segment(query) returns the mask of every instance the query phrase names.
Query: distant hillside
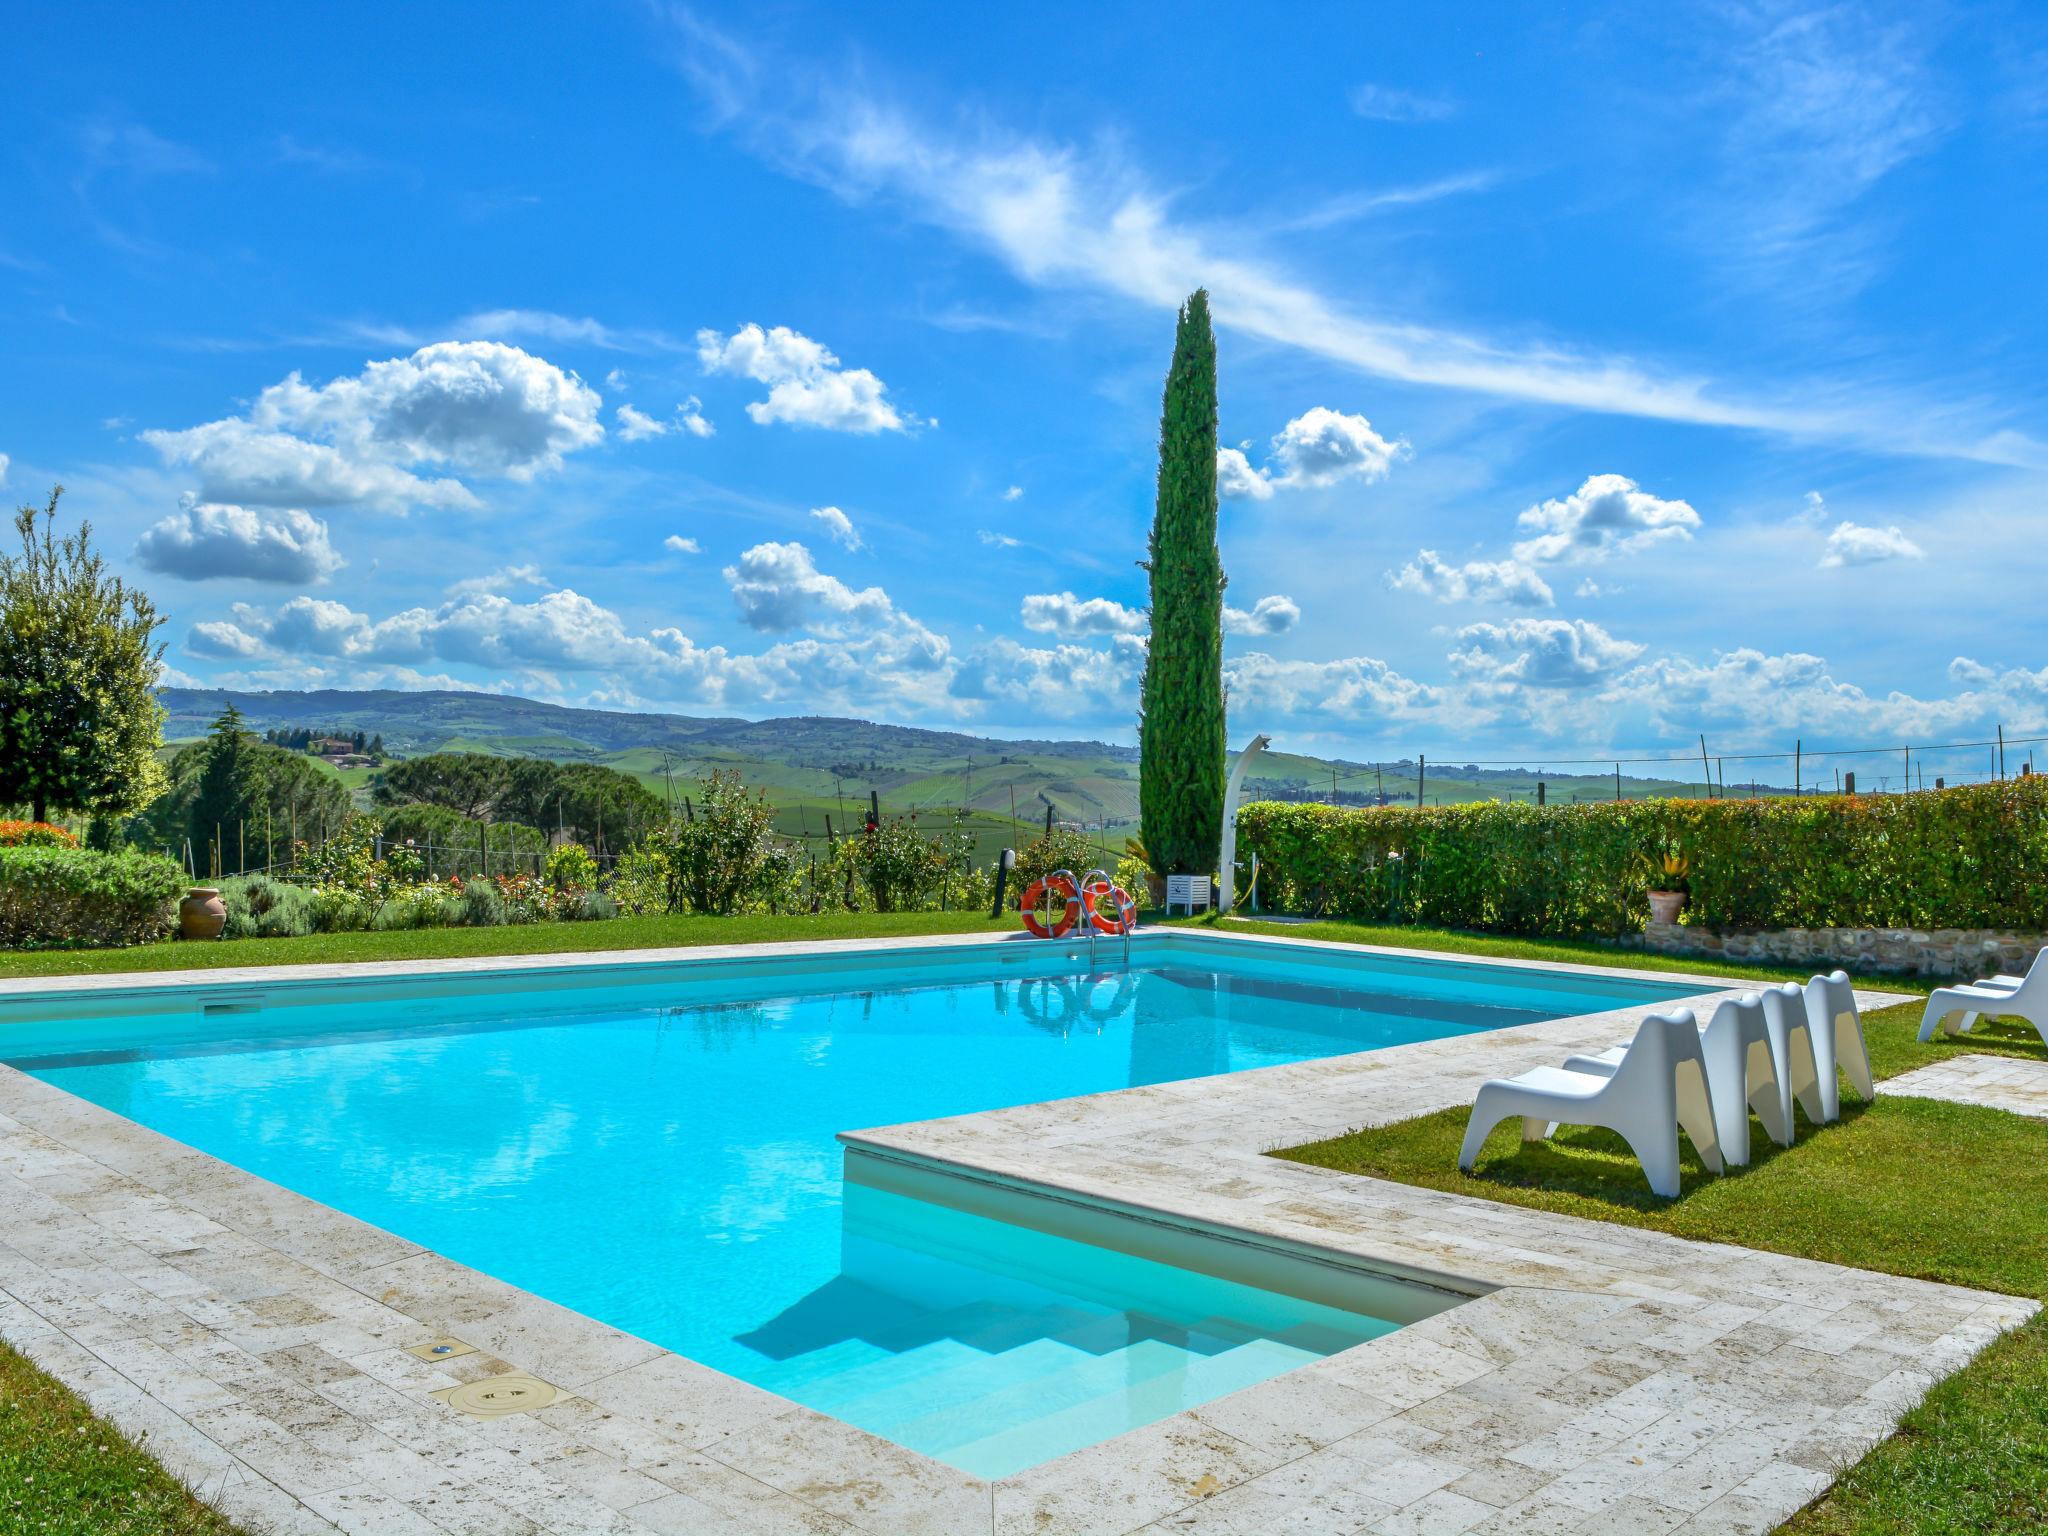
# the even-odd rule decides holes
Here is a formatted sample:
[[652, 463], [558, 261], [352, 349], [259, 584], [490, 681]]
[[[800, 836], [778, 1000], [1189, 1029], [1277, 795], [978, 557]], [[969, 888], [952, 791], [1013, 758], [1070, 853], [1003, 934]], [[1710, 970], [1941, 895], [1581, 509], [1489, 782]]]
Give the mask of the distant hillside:
[[[985, 852], [1028, 835], [1046, 816], [1102, 829], [1106, 848], [1114, 848], [1138, 817], [1136, 748], [1092, 741], [1014, 740], [833, 717], [788, 717], [760, 721], [574, 708], [498, 694], [385, 690], [250, 691], [174, 688], [162, 690], [168, 739], [197, 739], [231, 700], [255, 731], [294, 725], [381, 734], [388, 753], [403, 757], [447, 750], [601, 763], [634, 775], [657, 793], [681, 796], [712, 769], [734, 769], [775, 804], [779, 825], [792, 834], [821, 834], [829, 816], [836, 830], [856, 823], [872, 791], [888, 813], [912, 813], [971, 832]], [[1414, 803], [1416, 766], [1410, 761], [1378, 765], [1270, 752], [1258, 761], [1248, 796], [1337, 801], [1347, 804]], [[1537, 775], [1529, 770], [1431, 764], [1425, 790], [1431, 803], [1533, 797]], [[1608, 799], [1615, 791], [1613, 777], [1544, 775], [1551, 800]], [[1630, 778], [1622, 781], [1626, 796], [1697, 793], [1697, 785]], [[365, 796], [368, 770], [350, 770], [344, 779]]]

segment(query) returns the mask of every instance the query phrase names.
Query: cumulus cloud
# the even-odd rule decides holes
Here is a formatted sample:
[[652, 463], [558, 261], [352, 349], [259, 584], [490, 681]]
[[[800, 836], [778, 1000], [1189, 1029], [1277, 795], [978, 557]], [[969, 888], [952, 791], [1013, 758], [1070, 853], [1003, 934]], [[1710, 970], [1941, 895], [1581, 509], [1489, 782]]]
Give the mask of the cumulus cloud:
[[[1012, 484], [1005, 489], [1002, 500], [1014, 502], [1024, 496], [1024, 488], [1020, 485]], [[0, 456], [0, 476], [4, 476], [4, 456]]]
[[689, 555], [701, 554], [701, 547], [697, 539], [673, 534], [666, 537], [663, 542], [663, 547], [671, 552]]
[[1424, 549], [1397, 573], [1389, 573], [1388, 581], [1392, 587], [1429, 596], [1441, 603], [1468, 601], [1496, 602], [1529, 607], [1548, 607], [1554, 604], [1554, 593], [1536, 570], [1518, 560], [1474, 561], [1455, 566], [1443, 561], [1435, 551]]
[[223, 621], [206, 621], [194, 626], [187, 639], [186, 649], [196, 656], [222, 659], [244, 659], [263, 654], [263, 642], [234, 623]]
[[874, 629], [901, 617], [887, 594], [878, 585], [858, 590], [817, 569], [810, 551], [799, 542], [757, 544], [743, 553], [736, 565], [726, 567], [723, 573], [737, 603], [742, 621], [755, 630], [786, 631], [802, 628], [838, 631]]
[[1291, 420], [1271, 441], [1268, 466], [1255, 469], [1241, 449], [1218, 449], [1218, 494], [1226, 498], [1268, 499], [1276, 488], [1303, 487], [1322, 488], [1353, 477], [1370, 482], [1384, 478], [1394, 460], [1407, 452], [1406, 443], [1391, 442], [1377, 433], [1363, 415], [1349, 415], [1318, 406]]
[[1683, 500], [1666, 500], [1642, 491], [1635, 482], [1616, 473], [1591, 475], [1574, 494], [1525, 509], [1519, 516], [1517, 524], [1531, 535], [1512, 547], [1516, 559], [1531, 564], [1598, 561], [1616, 553], [1632, 552], [1668, 540], [1688, 540], [1701, 521], [1696, 511]]
[[1300, 608], [1289, 597], [1275, 594], [1259, 598], [1249, 610], [1226, 606], [1224, 610], [1224, 625], [1227, 633], [1262, 636], [1281, 634], [1291, 630], [1300, 620]]
[[1845, 520], [1838, 523], [1828, 537], [1820, 565], [1825, 568], [1872, 564], [1898, 559], [1923, 559], [1926, 552], [1895, 525], [1880, 528], [1861, 525]]
[[1600, 683], [1643, 654], [1643, 645], [1614, 637], [1598, 624], [1585, 620], [1517, 618], [1503, 625], [1485, 623], [1466, 626], [1457, 632], [1460, 647], [1449, 654], [1453, 671], [1480, 684], [1513, 688], [1523, 686], [1551, 689], [1582, 689]]
[[1320, 661], [1284, 661], [1262, 652], [1251, 652], [1225, 662], [1225, 679], [1233, 711], [1258, 710], [1281, 716], [1327, 717], [1358, 725], [1384, 720], [1408, 718], [1435, 708], [1441, 700], [1437, 690], [1399, 673], [1378, 658], [1354, 657]]
[[1050, 647], [1029, 647], [1006, 637], [994, 639], [958, 659], [948, 685], [948, 697], [956, 703], [982, 713], [993, 704], [1020, 713], [1063, 719], [1122, 717], [1135, 708], [1138, 678], [1143, 666], [1144, 644], [1137, 636], [1116, 635], [1105, 648], [1067, 642]]
[[248, 413], [180, 431], [154, 430], [140, 434], [167, 463], [190, 465], [199, 473], [205, 499], [240, 504], [322, 506], [356, 502], [400, 511], [409, 506], [474, 506], [475, 496], [456, 479], [422, 480], [410, 471], [428, 465], [522, 481], [560, 466], [565, 454], [594, 445], [603, 437], [598, 395], [574, 375], [516, 347], [494, 342], [443, 342], [421, 347], [410, 356], [372, 363], [359, 374], [312, 387], [296, 372], [262, 392]]
[[1817, 491], [1809, 490], [1804, 494], [1800, 511], [1794, 515], [1796, 521], [1817, 525], [1825, 521], [1827, 514], [1826, 502], [1822, 494]]
[[134, 551], [138, 562], [149, 570], [190, 580], [233, 578], [304, 586], [323, 582], [345, 563], [330, 545], [327, 525], [300, 509], [271, 510], [204, 502], [188, 497], [178, 511], [156, 523], [143, 534]]
[[1021, 605], [1021, 621], [1025, 629], [1067, 637], [1100, 634], [1140, 635], [1150, 628], [1146, 614], [1106, 598], [1078, 599], [1071, 591], [1054, 594], [1025, 595]]
[[627, 402], [616, 409], [617, 434], [621, 440], [629, 443], [667, 435], [673, 429], [669, 423], [646, 414]]
[[781, 325], [765, 332], [759, 324], [748, 323], [728, 337], [711, 328], [698, 332], [698, 356], [705, 371], [746, 377], [769, 386], [768, 399], [747, 404], [747, 414], [758, 424], [781, 423], [859, 433], [905, 430], [914, 423], [885, 398], [886, 386], [871, 370], [841, 368], [839, 358], [820, 343]]
[[5, 484], [11, 461], [10, 456], [5, 453], [0, 453], [0, 486]]
[[849, 552], [856, 551], [863, 547], [863, 540], [848, 515], [835, 505], [810, 510], [810, 516], [821, 523], [830, 537]]
[[680, 432], [702, 439], [712, 437], [716, 433], [713, 424], [703, 416], [698, 398], [692, 395], [676, 408], [674, 415], [667, 419], [655, 417], [628, 403], [621, 403], [615, 412], [617, 434], [623, 442], [636, 442]]
[[1273, 484], [1266, 474], [1252, 466], [1244, 452], [1236, 448], [1219, 448], [1217, 456], [1218, 495], [1222, 499], [1269, 500], [1274, 492]]
[[529, 563], [501, 567], [483, 575], [466, 578], [450, 584], [445, 590], [454, 595], [501, 593], [520, 587], [547, 586], [547, 581], [539, 566]]

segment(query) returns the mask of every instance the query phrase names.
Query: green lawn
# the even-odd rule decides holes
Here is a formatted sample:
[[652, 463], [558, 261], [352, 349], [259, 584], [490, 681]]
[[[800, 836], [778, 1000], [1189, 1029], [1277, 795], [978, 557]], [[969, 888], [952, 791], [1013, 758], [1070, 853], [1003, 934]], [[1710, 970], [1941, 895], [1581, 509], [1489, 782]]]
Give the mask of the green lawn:
[[939, 933], [1006, 932], [1018, 927], [1014, 916], [992, 921], [983, 913], [839, 913], [810, 916], [702, 916], [624, 917], [593, 922], [326, 934], [297, 938], [225, 940], [205, 943], [169, 942], [123, 949], [0, 952], [0, 978], [181, 970], [233, 966], [305, 964], [578, 952], [783, 941], [890, 937]]
[[237, 1528], [198, 1501], [149, 1456], [92, 1414], [82, 1401], [6, 1345], [0, 1343], [0, 1530], [25, 1536], [229, 1536]]
[[[1668, 1202], [1652, 1196], [1621, 1140], [1606, 1132], [1566, 1128], [1547, 1143], [1523, 1144], [1515, 1121], [1492, 1135], [1471, 1175], [1455, 1167], [1468, 1112], [1464, 1107], [1291, 1149], [1278, 1156], [1379, 1178], [1865, 1268], [2048, 1300], [2048, 1125], [1991, 1108], [1887, 1097], [1865, 1107], [1849, 1098], [1839, 1124], [1817, 1129], [1802, 1119], [1795, 1147], [1780, 1150], [1753, 1124], [1753, 1165], [1724, 1177], [1709, 1176], [1687, 1148], [1681, 1196]], [[1876, 1536], [1880, 1533], [2039, 1533], [2048, 1529], [2048, 1324], [2037, 1318], [1932, 1392], [1896, 1435], [1848, 1472], [1829, 1494], [1782, 1529], [1800, 1536]], [[2048, 1054], [2032, 1028], [1982, 1023], [1969, 1035], [1919, 1045], [1914, 1038], [1922, 1007], [1914, 1003], [1874, 1013], [1864, 1021], [1875, 1074], [1882, 1078], [1965, 1051], [2042, 1059]]]

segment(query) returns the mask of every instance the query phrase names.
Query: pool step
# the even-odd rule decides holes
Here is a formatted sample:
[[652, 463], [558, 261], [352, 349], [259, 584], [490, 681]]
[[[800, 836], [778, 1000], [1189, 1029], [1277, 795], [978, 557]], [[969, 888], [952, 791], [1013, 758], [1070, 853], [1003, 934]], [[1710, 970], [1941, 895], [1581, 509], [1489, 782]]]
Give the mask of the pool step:
[[[1183, 1357], [1185, 1371], [1134, 1382], [1125, 1388], [1103, 1391], [1067, 1406], [1042, 1413], [1023, 1403], [1008, 1427], [972, 1440], [950, 1433], [944, 1424], [903, 1424], [889, 1437], [988, 1480], [1007, 1476], [1072, 1447], [1091, 1444], [1268, 1379], [1322, 1356], [1262, 1340], [1214, 1356]], [[984, 1427], [989, 1421], [980, 1410], [1004, 1406], [993, 1401], [979, 1406], [975, 1417]]]

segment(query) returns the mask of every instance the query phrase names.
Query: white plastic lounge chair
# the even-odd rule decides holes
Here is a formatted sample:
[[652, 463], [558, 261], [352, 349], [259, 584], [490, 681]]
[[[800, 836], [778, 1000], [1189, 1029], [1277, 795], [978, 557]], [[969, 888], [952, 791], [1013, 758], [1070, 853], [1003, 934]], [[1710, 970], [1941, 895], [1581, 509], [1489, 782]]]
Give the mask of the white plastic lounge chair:
[[[1958, 1011], [1965, 1015], [1960, 1028], [1967, 1029], [1979, 1014], [2024, 1018], [2034, 1025], [2048, 1044], [2048, 947], [2039, 952], [2018, 985], [2008, 988], [1983, 982], [1939, 989], [1930, 996], [1918, 1035], [1921, 1042], [1931, 1039], [1936, 1026]], [[1958, 1026], [1947, 1026], [1949, 1034], [1957, 1032]]]
[[[1751, 992], [1738, 999], [1724, 999], [1701, 1031], [1702, 1052], [1713, 1106], [1717, 1140], [1725, 1163], [1745, 1167], [1750, 1161], [1749, 1111], [1754, 1108], [1769, 1135], [1780, 1145], [1792, 1144], [1791, 1089], [1773, 1048], [1760, 997]], [[1597, 1055], [1567, 1057], [1565, 1069], [1611, 1075], [1627, 1054], [1622, 1046]]]
[[1786, 1089], [1785, 1103], [1789, 1122], [1792, 1103], [1795, 1099], [1815, 1126], [1831, 1120], [1821, 1086], [1821, 1074], [1804, 992], [1798, 984], [1786, 983], [1765, 988], [1761, 996], [1771, 1052], [1779, 1066]]
[[1830, 1123], [1840, 1118], [1838, 1071], [1846, 1072], [1852, 1086], [1866, 1104], [1874, 1099], [1873, 1076], [1854, 991], [1846, 973], [1839, 969], [1828, 975], [1814, 975], [1803, 989], [1824, 1118]]
[[1674, 1199], [1680, 1191], [1679, 1128], [1690, 1136], [1703, 1163], [1715, 1174], [1724, 1170], [1697, 1022], [1689, 1009], [1647, 1017], [1621, 1059], [1608, 1074], [1539, 1067], [1512, 1079], [1487, 1081], [1477, 1093], [1458, 1165], [1470, 1171], [1490, 1132], [1504, 1119], [1521, 1116], [1524, 1140], [1543, 1140], [1557, 1123], [1596, 1126], [1619, 1133], [1639, 1160], [1653, 1193]]

